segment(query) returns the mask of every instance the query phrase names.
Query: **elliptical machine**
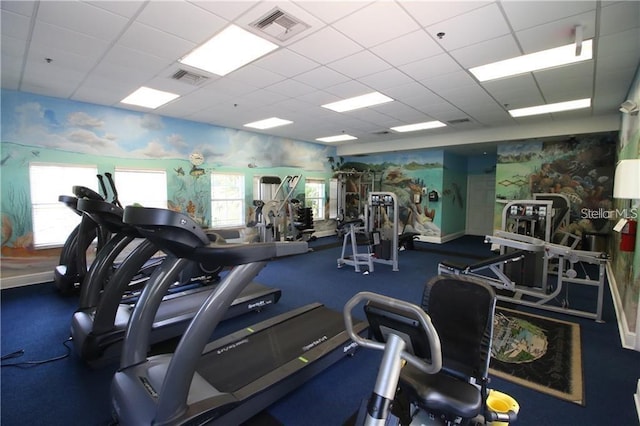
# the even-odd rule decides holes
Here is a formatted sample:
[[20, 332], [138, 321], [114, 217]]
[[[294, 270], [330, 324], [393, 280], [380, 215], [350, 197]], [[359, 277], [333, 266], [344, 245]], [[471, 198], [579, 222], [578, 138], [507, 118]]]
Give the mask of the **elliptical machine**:
[[[437, 276], [425, 285], [422, 307], [385, 296], [368, 292], [360, 292], [346, 303], [343, 314], [348, 335], [360, 346], [384, 351], [374, 389], [369, 399], [363, 403], [357, 417], [356, 425], [378, 426], [392, 425], [475, 426], [497, 421], [510, 422], [517, 419], [517, 408], [498, 413], [487, 406], [487, 399], [490, 393], [488, 372], [495, 305], [495, 294], [492, 287], [480, 280], [456, 276]], [[364, 338], [353, 332], [351, 310], [363, 300], [372, 338]]]

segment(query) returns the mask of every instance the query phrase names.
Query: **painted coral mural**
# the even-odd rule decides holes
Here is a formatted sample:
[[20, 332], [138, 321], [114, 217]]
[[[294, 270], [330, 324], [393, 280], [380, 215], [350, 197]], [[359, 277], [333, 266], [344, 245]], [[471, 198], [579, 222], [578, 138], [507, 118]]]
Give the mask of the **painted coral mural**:
[[[613, 207], [612, 200], [617, 132], [600, 133], [543, 140], [535, 140], [498, 146], [498, 163], [496, 169], [496, 198], [504, 200], [523, 200], [532, 199], [534, 193], [553, 193], [565, 195], [570, 201], [570, 225], [565, 231], [581, 236], [588, 232], [609, 232], [612, 226], [608, 218], [584, 212], [610, 211]], [[503, 204], [497, 202], [493, 226], [500, 229]]]
[[[397, 153], [384, 155], [374, 155], [363, 158], [357, 157], [336, 159], [331, 157], [329, 161], [334, 170], [334, 174], [347, 171], [368, 172], [371, 177], [374, 191], [392, 192], [397, 196], [399, 208], [399, 227], [400, 231], [416, 233], [425, 236], [438, 237], [442, 236], [441, 223], [441, 203], [437, 201], [430, 201], [426, 195], [429, 190], [437, 190], [438, 194], [442, 192], [443, 172], [443, 155], [442, 151], [404, 154]], [[357, 185], [353, 182], [347, 184], [355, 189]], [[360, 194], [362, 200], [367, 194]]]

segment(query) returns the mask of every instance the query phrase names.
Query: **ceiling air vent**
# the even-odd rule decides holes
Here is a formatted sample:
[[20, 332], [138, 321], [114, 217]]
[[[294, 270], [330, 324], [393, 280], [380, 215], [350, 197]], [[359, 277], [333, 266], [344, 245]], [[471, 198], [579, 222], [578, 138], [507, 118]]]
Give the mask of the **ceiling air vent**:
[[448, 124], [453, 125], [458, 124], [467, 123], [471, 121], [469, 118], [464, 118], [460, 119], [456, 119], [449, 121], [447, 121]]
[[197, 74], [183, 69], [179, 69], [178, 71], [173, 74], [171, 78], [175, 79], [188, 84], [196, 86], [200, 85], [208, 79], [206, 76]]
[[375, 132], [371, 133], [374, 135], [386, 135], [391, 133], [391, 132], [387, 130], [384, 130]]
[[280, 41], [285, 41], [310, 27], [306, 23], [277, 7], [249, 25], [250, 26]]

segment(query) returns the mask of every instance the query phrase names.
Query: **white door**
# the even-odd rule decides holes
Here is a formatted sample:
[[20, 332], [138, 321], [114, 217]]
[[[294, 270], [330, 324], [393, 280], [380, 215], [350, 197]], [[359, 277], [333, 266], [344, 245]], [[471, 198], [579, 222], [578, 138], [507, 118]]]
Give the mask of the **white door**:
[[495, 174], [483, 174], [481, 175], [469, 175], [467, 185], [466, 235], [493, 235], [493, 223], [495, 203]]

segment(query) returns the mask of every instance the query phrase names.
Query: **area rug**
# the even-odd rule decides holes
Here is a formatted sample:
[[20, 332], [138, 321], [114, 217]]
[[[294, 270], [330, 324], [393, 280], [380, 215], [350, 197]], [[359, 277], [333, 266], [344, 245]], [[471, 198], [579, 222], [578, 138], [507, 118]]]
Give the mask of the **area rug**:
[[518, 384], [580, 405], [584, 405], [584, 398], [580, 330], [578, 324], [554, 319], [504, 308], [496, 308], [490, 368], [490, 374]]

